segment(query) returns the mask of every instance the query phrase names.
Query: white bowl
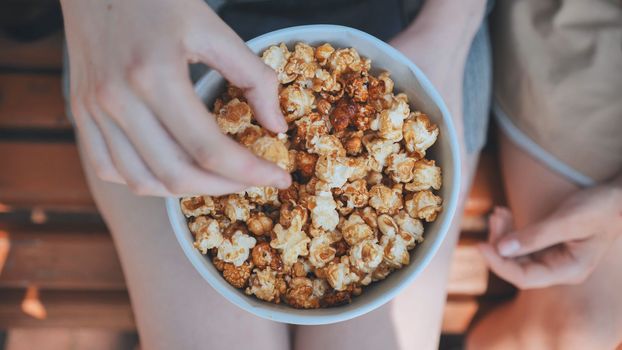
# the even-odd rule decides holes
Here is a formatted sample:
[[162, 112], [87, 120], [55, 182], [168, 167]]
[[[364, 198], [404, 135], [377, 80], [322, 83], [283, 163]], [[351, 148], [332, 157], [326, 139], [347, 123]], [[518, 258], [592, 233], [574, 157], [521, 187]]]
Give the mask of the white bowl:
[[[428, 264], [439, 248], [449, 228], [456, 209], [460, 184], [460, 164], [458, 143], [451, 117], [441, 97], [418, 67], [396, 49], [369, 34], [347, 27], [332, 25], [310, 25], [287, 28], [268, 33], [246, 42], [251, 50], [259, 54], [271, 45], [284, 42], [291, 48], [300, 41], [315, 45], [327, 42], [336, 47], [354, 47], [361, 55], [371, 59], [374, 73], [384, 70], [389, 71], [395, 83], [395, 90], [406, 93], [412, 106], [428, 115], [433, 122], [439, 125], [440, 132], [437, 142], [428, 153], [442, 168], [443, 185], [440, 194], [444, 200], [443, 209], [436, 221], [425, 225], [424, 242], [413, 249], [409, 265], [390, 274], [387, 279], [373, 284], [366, 288], [360, 296], [353, 298], [350, 304], [336, 307], [307, 310], [296, 309], [284, 304], [279, 305], [262, 301], [247, 295], [227, 283], [208, 258], [193, 247], [193, 239], [177, 198], [167, 198], [168, 215], [176, 236], [185, 254], [196, 269], [207, 282], [226, 299], [241, 308], [257, 316], [274, 321], [293, 324], [310, 325], [327, 324], [351, 319], [369, 312], [388, 302], [415, 279]], [[224, 78], [214, 70], [205, 74], [195, 85], [196, 91], [209, 106], [224, 89]]]

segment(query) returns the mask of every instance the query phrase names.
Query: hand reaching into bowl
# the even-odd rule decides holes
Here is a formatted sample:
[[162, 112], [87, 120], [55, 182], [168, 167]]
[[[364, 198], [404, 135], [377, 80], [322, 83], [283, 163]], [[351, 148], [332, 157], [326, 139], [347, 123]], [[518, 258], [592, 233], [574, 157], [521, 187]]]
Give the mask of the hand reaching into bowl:
[[196, 194], [219, 195], [238, 191], [251, 186], [271, 186], [287, 188], [291, 181], [289, 174], [275, 165], [257, 157], [221, 132], [214, 118], [194, 92], [188, 73], [188, 63], [201, 62], [218, 71], [227, 79], [243, 90], [260, 123], [272, 132], [284, 132], [288, 128], [279, 108], [277, 94], [278, 83], [274, 72], [247, 48], [242, 40], [201, 0], [185, 0], [172, 3], [163, 0], [107, 1], [62, 0], [70, 63], [71, 83], [71, 105], [77, 126], [78, 139], [100, 178], [107, 181], [126, 184], [137, 194], [162, 196]]

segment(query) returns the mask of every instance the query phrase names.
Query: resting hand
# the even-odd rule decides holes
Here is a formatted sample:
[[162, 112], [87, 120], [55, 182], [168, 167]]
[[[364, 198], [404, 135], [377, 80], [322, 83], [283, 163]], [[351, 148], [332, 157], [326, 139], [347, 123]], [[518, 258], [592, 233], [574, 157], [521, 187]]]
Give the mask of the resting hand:
[[522, 289], [541, 288], [562, 284], [579, 284], [587, 279], [611, 244], [622, 232], [622, 189], [611, 186], [604, 185], [578, 192], [566, 200], [549, 216], [543, 220], [518, 230], [512, 230], [512, 216], [509, 210], [502, 208], [497, 208], [490, 218], [490, 230], [489, 243], [481, 246], [481, 250], [491, 269], [498, 275]]
[[241, 88], [256, 113], [257, 121], [273, 132], [282, 132], [288, 129], [278, 105], [277, 91], [278, 83], [274, 72], [249, 50], [241, 40], [209, 7], [199, 0], [168, 1], [164, 0], [62, 0], [70, 61], [71, 83], [71, 104], [77, 126], [78, 136], [88, 159], [101, 179], [126, 184], [136, 193], [147, 195], [221, 194], [235, 192], [254, 185], [289, 187], [290, 175], [276, 166], [255, 156], [220, 131], [214, 118], [194, 92], [188, 73], [188, 63], [202, 62], [217, 70], [232, 83]]

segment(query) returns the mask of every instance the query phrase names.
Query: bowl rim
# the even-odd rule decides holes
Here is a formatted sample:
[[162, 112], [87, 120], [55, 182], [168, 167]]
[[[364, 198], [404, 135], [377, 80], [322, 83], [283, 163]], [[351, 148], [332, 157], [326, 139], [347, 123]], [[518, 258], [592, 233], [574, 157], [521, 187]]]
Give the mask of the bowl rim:
[[[290, 27], [269, 32], [247, 41], [246, 44], [251, 48], [266, 38], [286, 32], [290, 35], [295, 37], [297, 33], [312, 31], [338, 30], [351, 32], [379, 47], [381, 51], [397, 60], [412, 71], [425, 93], [441, 112], [443, 122], [446, 128], [444, 136], [449, 146], [454, 174], [451, 184], [444, 184], [452, 187], [449, 198], [444, 199], [445, 220], [440, 223], [437, 233], [437, 238], [431, 245], [418, 265], [401, 279], [396, 285], [358, 307], [329, 314], [314, 314], [310, 312], [305, 315], [300, 315], [300, 310], [292, 308], [277, 308], [277, 305], [259, 300], [251, 300], [252, 296], [248, 296], [243, 293], [231, 293], [229, 284], [218, 274], [213, 274], [205, 267], [206, 259], [203, 255], [197, 255], [194, 246], [186, 242], [191, 234], [187, 226], [186, 217], [181, 213], [179, 197], [166, 197], [167, 215], [177, 239], [184, 253], [196, 270], [208, 283], [214, 289], [227, 300], [240, 308], [264, 319], [285, 323], [303, 325], [316, 325], [329, 324], [348, 320], [363, 315], [376, 309], [390, 301], [414, 281], [429, 264], [443, 242], [455, 216], [461, 184], [461, 157], [455, 127], [450, 113], [439, 93], [421, 70], [401, 52], [379, 39], [365, 32], [345, 26], [324, 24], [316, 24]], [[195, 84], [195, 91], [199, 90], [210, 70], [205, 73]]]

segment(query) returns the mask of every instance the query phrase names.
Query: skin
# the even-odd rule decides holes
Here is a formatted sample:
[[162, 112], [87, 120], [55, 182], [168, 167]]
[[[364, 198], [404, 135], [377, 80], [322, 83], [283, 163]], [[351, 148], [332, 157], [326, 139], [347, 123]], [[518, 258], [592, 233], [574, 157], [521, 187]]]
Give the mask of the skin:
[[497, 208], [490, 218], [490, 232], [489, 243], [481, 247], [483, 255], [494, 272], [521, 289], [517, 297], [486, 315], [474, 328], [468, 338], [468, 349], [614, 349], [622, 343], [622, 303], [617, 295], [622, 287], [622, 276], [617, 272], [622, 261], [622, 240], [620, 236], [622, 215], [619, 180], [586, 189], [581, 189], [539, 163], [514, 145], [506, 138], [502, 136], [501, 149], [503, 174], [510, 208]]
[[[165, 0], [105, 1], [63, 0], [72, 72], [72, 107], [76, 117], [82, 159], [94, 197], [112, 233], [126, 276], [142, 346], [146, 349], [251, 348], [265, 349], [310, 348], [364, 349], [373, 344], [393, 348], [436, 349], [440, 332], [449, 265], [459, 231], [459, 214], [455, 219], [446, 239], [438, 254], [417, 281], [391, 303], [363, 317], [326, 327], [296, 327], [290, 334], [288, 326], [259, 319], [225, 302], [190, 266], [168, 228], [163, 199], [136, 194], [161, 196], [182, 193], [220, 194], [234, 192], [253, 184], [287, 187], [290, 181], [279, 169], [258, 159], [222, 135], [203, 105], [194, 95], [187, 77], [187, 63], [201, 61], [218, 70], [230, 81], [243, 88], [262, 125], [274, 131], [282, 131], [274, 75], [202, 2], [190, 0], [177, 1], [173, 7]], [[436, 0], [427, 2], [417, 20], [391, 43], [424, 69], [446, 101], [462, 138], [462, 80], [468, 49], [484, 15], [485, 0], [462, 1]], [[463, 146], [462, 198], [466, 198], [478, 154], [466, 154]], [[449, 23], [441, 18], [453, 18]]]
[[276, 76], [209, 7], [199, 0], [170, 1], [162, 0], [115, 0], [101, 1], [63, 0], [63, 6], [71, 72], [71, 105], [76, 119], [78, 134], [98, 177], [106, 181], [126, 184], [137, 194], [162, 196], [198, 193], [217, 195], [239, 191], [253, 185], [288, 187], [291, 182], [290, 175], [273, 164], [260, 159], [220, 132], [214, 118], [195, 94], [188, 76], [188, 63], [202, 62], [222, 73], [229, 81], [243, 89], [256, 114], [257, 121], [273, 132], [285, 132], [287, 127], [278, 105]]

